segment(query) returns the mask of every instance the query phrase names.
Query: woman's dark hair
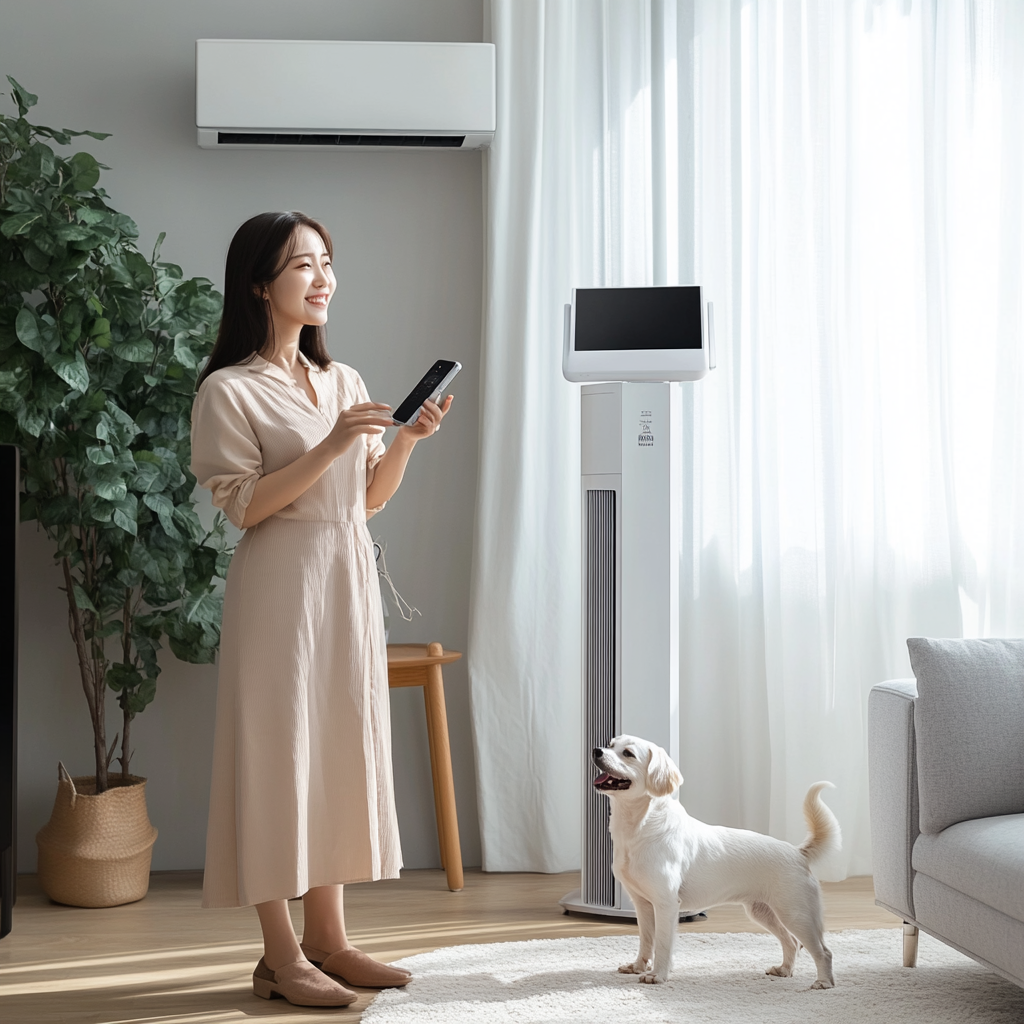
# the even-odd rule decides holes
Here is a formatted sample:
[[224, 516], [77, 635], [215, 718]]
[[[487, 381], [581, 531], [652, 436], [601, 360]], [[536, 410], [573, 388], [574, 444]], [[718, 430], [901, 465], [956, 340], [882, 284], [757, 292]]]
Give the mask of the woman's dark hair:
[[[320, 234], [329, 255], [333, 257], [332, 241], [325, 227], [301, 212], [270, 212], [252, 217], [238, 228], [229, 246], [226, 262], [223, 313], [214, 348], [197, 382], [197, 389], [211, 373], [221, 368], [246, 362], [263, 348], [274, 331], [268, 303], [260, 294], [262, 287], [276, 279], [286, 266], [294, 250], [297, 229], [306, 226]], [[328, 368], [332, 361], [326, 346], [324, 326], [306, 325], [301, 328], [299, 346], [303, 355], [322, 369]]]

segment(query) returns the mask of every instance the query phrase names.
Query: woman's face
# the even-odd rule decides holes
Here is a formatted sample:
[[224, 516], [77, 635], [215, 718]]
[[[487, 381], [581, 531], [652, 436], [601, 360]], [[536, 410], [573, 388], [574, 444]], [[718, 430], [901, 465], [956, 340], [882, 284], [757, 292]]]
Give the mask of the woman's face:
[[270, 304], [275, 326], [279, 330], [306, 325], [324, 325], [328, 318], [328, 305], [336, 287], [336, 281], [331, 264], [331, 258], [319, 233], [310, 227], [300, 226], [295, 232], [293, 252], [279, 275], [263, 289]]

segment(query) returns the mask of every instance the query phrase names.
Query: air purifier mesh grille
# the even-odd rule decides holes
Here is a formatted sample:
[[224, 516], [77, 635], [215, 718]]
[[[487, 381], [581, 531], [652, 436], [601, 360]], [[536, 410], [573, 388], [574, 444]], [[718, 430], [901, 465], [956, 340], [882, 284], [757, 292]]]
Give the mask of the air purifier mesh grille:
[[[584, 749], [587, 770], [592, 771], [591, 752], [594, 747], [605, 746], [615, 733], [615, 635], [616, 495], [614, 490], [592, 490], [586, 490], [586, 571], [584, 665], [585, 678]], [[612, 842], [608, 831], [609, 800], [588, 785], [585, 808], [586, 853], [582, 875], [582, 902], [592, 906], [615, 907], [615, 889], [612, 871]]]

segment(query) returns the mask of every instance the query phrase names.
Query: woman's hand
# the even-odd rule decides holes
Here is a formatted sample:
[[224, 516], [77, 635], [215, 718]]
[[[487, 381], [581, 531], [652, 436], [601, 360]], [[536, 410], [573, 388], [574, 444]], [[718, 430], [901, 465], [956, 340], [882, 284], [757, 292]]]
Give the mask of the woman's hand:
[[402, 481], [409, 458], [418, 441], [435, 433], [439, 428], [444, 417], [451, 408], [453, 398], [450, 394], [440, 406], [429, 400], [423, 404], [416, 422], [409, 426], [402, 426], [381, 460], [376, 466], [372, 480], [367, 489], [367, 509], [373, 509], [382, 505], [393, 496]]
[[382, 434], [386, 427], [393, 425], [393, 420], [390, 414], [390, 406], [378, 403], [369, 402], [354, 405], [340, 413], [333, 428], [323, 444], [329, 446], [335, 458], [344, 453], [361, 434]]
[[430, 400], [424, 402], [417, 419], [413, 424], [401, 427], [398, 433], [415, 442], [432, 435], [439, 430], [443, 419], [450, 409], [453, 401], [453, 395], [448, 395], [440, 405]]

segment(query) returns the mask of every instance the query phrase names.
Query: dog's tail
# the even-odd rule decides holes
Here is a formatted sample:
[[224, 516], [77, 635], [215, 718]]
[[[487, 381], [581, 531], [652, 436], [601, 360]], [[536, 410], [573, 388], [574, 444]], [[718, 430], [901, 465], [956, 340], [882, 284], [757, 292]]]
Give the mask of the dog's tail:
[[820, 797], [821, 789], [835, 787], [830, 782], [822, 781], [812, 785], [806, 795], [803, 806], [804, 815], [809, 828], [809, 834], [798, 849], [807, 859], [810, 864], [828, 854], [841, 848], [841, 830], [837, 819]]

